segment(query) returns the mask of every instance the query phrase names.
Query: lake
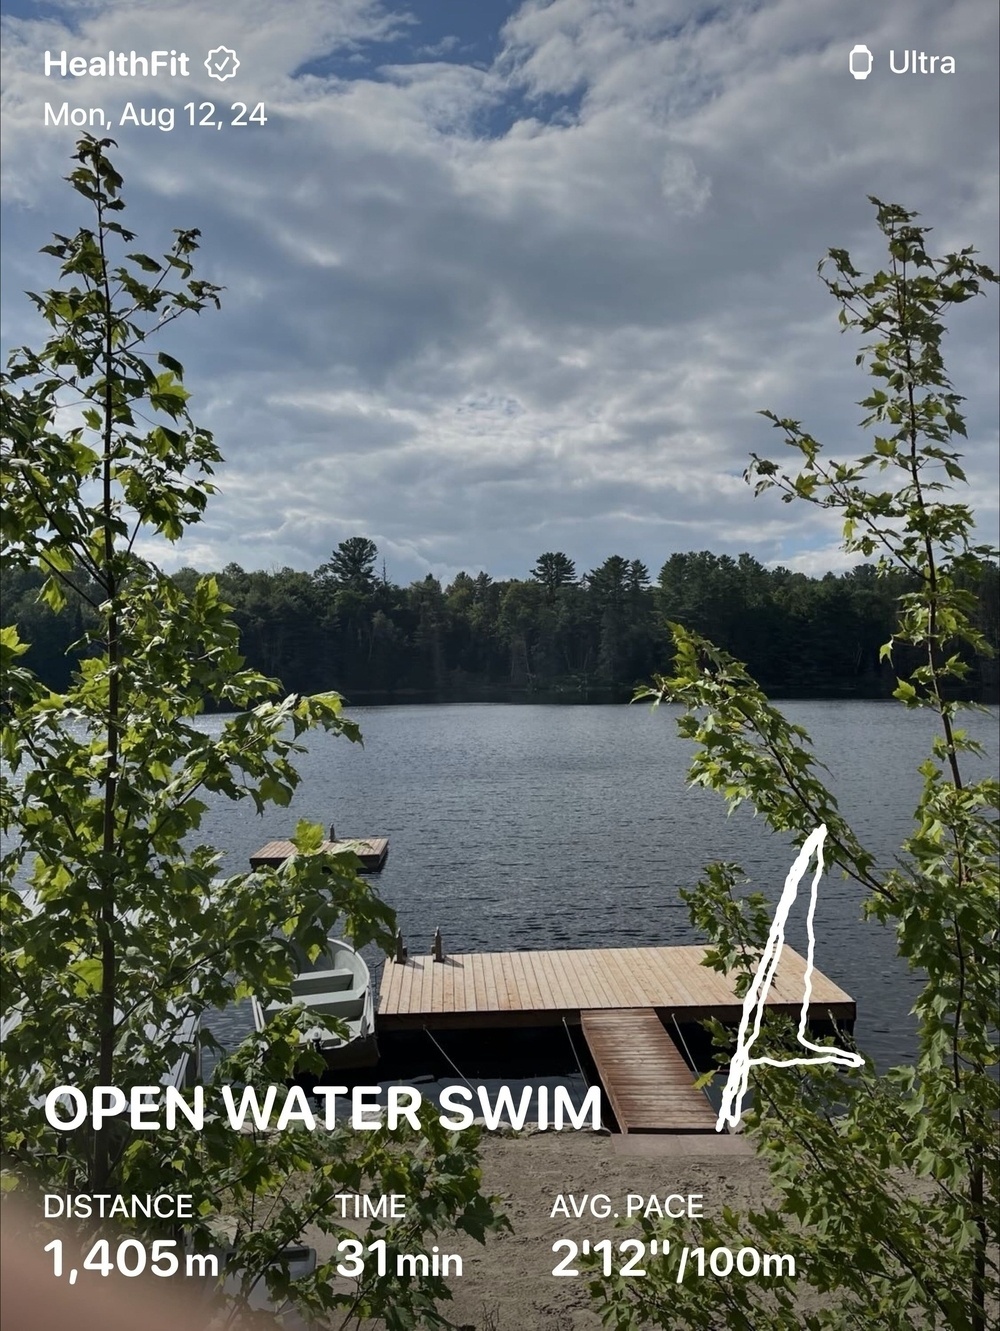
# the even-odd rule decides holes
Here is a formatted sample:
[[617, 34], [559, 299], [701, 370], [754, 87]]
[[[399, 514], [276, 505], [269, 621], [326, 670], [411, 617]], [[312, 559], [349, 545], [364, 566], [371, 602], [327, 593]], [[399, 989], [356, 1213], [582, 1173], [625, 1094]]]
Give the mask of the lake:
[[[676, 710], [670, 707], [458, 704], [348, 709], [364, 734], [364, 748], [323, 734], [306, 737], [310, 749], [297, 760], [304, 780], [289, 809], [273, 809], [260, 819], [249, 803], [212, 805], [202, 836], [227, 852], [226, 872], [238, 872], [263, 841], [289, 835], [298, 817], [336, 826], [338, 836], [388, 835], [389, 864], [373, 881], [396, 910], [410, 953], [427, 953], [438, 925], [448, 952], [665, 944], [703, 941], [692, 928], [677, 891], [695, 882], [707, 860], [732, 860], [742, 865], [753, 888], [776, 899], [793, 858], [787, 839], [775, 836], [746, 809], [728, 818], [721, 797], [685, 784], [691, 746], [675, 734]], [[830, 768], [830, 784], [855, 832], [882, 864], [889, 864], [909, 830], [922, 782], [916, 767], [927, 755], [934, 730], [931, 717], [885, 701], [783, 702], [782, 712], [812, 735], [817, 756]], [[860, 1046], [882, 1067], [909, 1059], [915, 1046], [909, 1010], [920, 982], [895, 956], [893, 933], [860, 919], [862, 891], [833, 873], [821, 885], [816, 920], [816, 965], [857, 999]], [[967, 714], [962, 723], [997, 758], [997, 711]], [[804, 927], [800, 918], [786, 937], [803, 951]], [[205, 728], [219, 728], [220, 718], [205, 718]], [[965, 759], [970, 777], [981, 764]]]

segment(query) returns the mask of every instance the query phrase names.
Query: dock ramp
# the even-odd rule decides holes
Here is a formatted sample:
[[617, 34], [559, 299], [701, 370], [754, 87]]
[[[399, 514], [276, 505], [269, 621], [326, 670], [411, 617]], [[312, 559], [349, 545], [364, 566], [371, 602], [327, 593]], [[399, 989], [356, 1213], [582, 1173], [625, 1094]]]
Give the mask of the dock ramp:
[[716, 1115], [703, 1092], [694, 1086], [694, 1075], [653, 1009], [647, 1008], [585, 1010], [581, 1012], [582, 1031], [622, 1133], [715, 1133]]

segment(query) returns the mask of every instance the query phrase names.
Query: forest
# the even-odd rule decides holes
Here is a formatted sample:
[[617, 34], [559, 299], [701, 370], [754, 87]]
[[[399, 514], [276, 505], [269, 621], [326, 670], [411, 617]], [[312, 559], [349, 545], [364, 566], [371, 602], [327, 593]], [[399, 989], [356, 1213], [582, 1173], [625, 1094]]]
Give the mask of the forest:
[[[447, 586], [431, 575], [403, 587], [388, 581], [375, 542], [362, 535], [339, 542], [327, 562], [311, 573], [288, 568], [251, 572], [231, 563], [214, 575], [239, 627], [247, 664], [281, 680], [287, 691], [306, 693], [335, 689], [356, 703], [415, 700], [526, 700], [605, 701], [629, 698], [634, 687], [670, 665], [672, 620], [700, 633], [741, 660], [772, 697], [887, 697], [912, 661], [880, 661], [879, 650], [894, 632], [900, 597], [913, 590], [904, 574], [863, 564], [841, 575], [809, 576], [780, 567], [767, 568], [748, 554], [676, 553], [665, 560], [654, 583], [644, 563], [614, 554], [582, 575], [565, 552], [542, 552], [523, 579], [494, 580], [486, 573], [458, 573]], [[57, 614], [38, 596], [42, 574], [10, 569], [4, 575], [2, 623], [15, 623], [32, 648], [27, 662], [53, 689], [65, 690], [75, 658], [87, 653], [92, 614], [84, 595]], [[967, 588], [976, 624], [994, 648], [1000, 638], [997, 567], [984, 563], [978, 580]], [[967, 655], [966, 696], [982, 701], [997, 701], [996, 658]], [[184, 567], [173, 578], [188, 591], [201, 574]]]

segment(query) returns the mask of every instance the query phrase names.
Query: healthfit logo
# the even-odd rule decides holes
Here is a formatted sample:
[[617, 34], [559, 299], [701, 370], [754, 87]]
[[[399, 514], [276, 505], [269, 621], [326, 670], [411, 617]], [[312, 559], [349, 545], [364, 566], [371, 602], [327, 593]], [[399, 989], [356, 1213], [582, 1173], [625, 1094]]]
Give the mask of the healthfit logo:
[[174, 78], [190, 76], [189, 58], [186, 53], [172, 49], [151, 51], [147, 54], [140, 54], [135, 51], [125, 52], [111, 50], [104, 54], [93, 56], [70, 56], [66, 50], [57, 53], [46, 51], [44, 57], [44, 76], [108, 78], [126, 78], [166, 76]]

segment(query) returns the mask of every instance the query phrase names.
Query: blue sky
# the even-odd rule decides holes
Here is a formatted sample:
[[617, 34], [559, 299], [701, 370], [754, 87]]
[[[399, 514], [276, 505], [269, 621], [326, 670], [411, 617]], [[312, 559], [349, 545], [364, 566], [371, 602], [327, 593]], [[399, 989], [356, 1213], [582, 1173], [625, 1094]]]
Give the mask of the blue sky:
[[382, 65], [413, 64], [436, 60], [489, 67], [503, 49], [502, 27], [519, 7], [515, 0], [424, 0], [420, 4], [394, 9], [397, 20], [392, 31], [369, 41], [360, 42], [354, 49], [335, 49], [307, 61], [299, 71], [348, 77], [377, 77]]
[[[173, 226], [201, 227], [200, 272], [226, 287], [222, 310], [172, 330], [167, 349], [186, 363], [196, 419], [214, 430], [226, 461], [206, 520], [176, 548], [154, 552], [168, 565], [316, 568], [347, 535], [372, 536], [396, 581], [484, 568], [496, 576], [524, 576], [541, 551], [563, 549], [586, 571], [613, 553], [644, 560], [653, 571], [675, 550], [731, 551], [816, 572], [844, 567], [834, 523], [768, 497], [755, 501], [740, 477], [748, 454], [777, 446], [759, 408], [798, 417], [836, 453], [862, 447], [856, 403], [867, 390], [815, 268], [828, 246], [846, 246], [865, 267], [878, 258], [869, 193], [918, 209], [943, 249], [974, 244], [997, 265], [997, 17], [981, 0], [771, 0], [707, 5], [691, 0], [426, 0], [406, 6], [369, 0], [292, 0], [16, 3], [4, 6], [3, 338], [7, 346], [39, 337], [24, 291], [55, 280], [38, 246], [84, 219], [63, 185], [75, 131], [43, 125], [44, 103], [103, 107], [111, 118], [133, 226], [149, 253], [166, 244]], [[956, 312], [946, 350], [957, 389], [968, 397], [968, 469], [985, 539], [997, 526], [996, 305], [983, 300]], [[45, 49], [81, 54], [174, 47], [191, 53], [190, 79], [106, 83], [42, 78]], [[116, 125], [127, 100], [152, 107], [204, 101], [266, 103], [267, 125], [211, 131], [179, 123], [171, 133]], [[889, 48], [954, 55], [954, 76], [890, 75]], [[225, 85], [209, 79], [200, 61], [219, 43], [238, 50], [241, 70]], [[872, 48], [876, 67], [864, 83], [850, 79], [846, 57], [856, 42]]]

